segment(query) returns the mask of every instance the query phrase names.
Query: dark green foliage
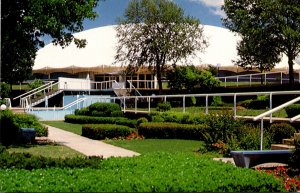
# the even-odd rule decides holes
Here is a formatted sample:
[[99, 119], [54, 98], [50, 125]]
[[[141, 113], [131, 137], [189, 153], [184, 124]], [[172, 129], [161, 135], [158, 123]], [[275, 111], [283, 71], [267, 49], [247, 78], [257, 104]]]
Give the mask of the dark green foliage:
[[191, 92], [196, 88], [211, 89], [220, 85], [220, 81], [216, 79], [215, 78], [212, 74], [211, 72], [204, 70], [200, 70], [196, 68], [197, 67], [190, 65], [192, 66], [180, 66], [170, 70], [167, 73], [167, 79], [169, 80], [168, 85], [169, 88], [173, 90], [179, 90], [186, 89], [190, 92]]
[[121, 109], [119, 105], [115, 103], [104, 103], [98, 102], [93, 104], [88, 107], [90, 112], [90, 113], [95, 114], [95, 112], [101, 113], [99, 115], [103, 117], [105, 116], [106, 117], [110, 117], [112, 112], [119, 111], [121, 111]]
[[75, 110], [75, 115], [81, 115], [88, 116], [89, 114], [89, 109], [87, 106], [86, 108], [78, 109]]
[[293, 175], [300, 175], [300, 139], [295, 139], [294, 143], [295, 147], [295, 149], [290, 159], [289, 166], [290, 166], [289, 173], [291, 173]]
[[193, 114], [178, 112], [165, 112], [161, 113], [157, 112], [153, 112], [148, 116], [150, 116], [150, 120], [153, 122], [172, 122], [186, 124], [203, 124], [205, 121], [205, 115], [200, 113], [198, 114]]
[[100, 140], [101, 139], [110, 138], [126, 137], [132, 133], [133, 133], [134, 130], [126, 126], [121, 125], [103, 124], [93, 124], [95, 125], [89, 124], [91, 125], [83, 125], [82, 128], [82, 136], [88, 137], [88, 138]]
[[84, 124], [115, 124], [128, 126], [133, 128], [136, 127], [136, 120], [130, 120], [124, 117], [98, 117], [84, 116], [70, 115], [66, 115], [65, 118], [65, 122], [71, 123]]
[[293, 126], [288, 123], [275, 123], [270, 126], [269, 132], [273, 143], [282, 143], [282, 139], [291, 138], [296, 131], [296, 130]]
[[220, 96], [213, 96], [213, 100], [211, 104], [213, 106], [223, 106], [224, 102], [223, 104], [222, 97]]
[[293, 104], [291, 105], [290, 105], [287, 107], [285, 109], [288, 116], [289, 117], [291, 118], [300, 114], [300, 104]]
[[111, 112], [111, 117], [124, 117], [124, 113], [121, 111], [115, 111]]
[[166, 102], [162, 102], [157, 104], [157, 111], [159, 111], [163, 112], [171, 110], [171, 103], [167, 101]]
[[249, 99], [241, 102], [238, 104], [246, 108], [253, 109], [265, 109], [269, 107], [270, 105], [270, 103], [269, 96], [258, 96], [257, 99]]
[[137, 119], [137, 125], [140, 125], [142, 123], [147, 123], [148, 121], [148, 119], [144, 117], [140, 117], [142, 118]]
[[[239, 139], [239, 149], [244, 150], [256, 150], [260, 149], [260, 127], [252, 125], [253, 124], [248, 124], [244, 125], [239, 128], [241, 133]], [[264, 132], [263, 139], [263, 149], [270, 149], [271, 143], [271, 138], [269, 132]]]
[[31, 89], [35, 89], [43, 85], [43, 81], [39, 79], [35, 79], [35, 80], [28, 84], [29, 88]]
[[11, 90], [10, 91], [10, 86], [7, 84], [3, 82], [1, 82], [0, 85], [0, 99], [3, 98], [8, 98]]
[[142, 135], [147, 138], [171, 139], [189, 139], [202, 140], [203, 136], [203, 132], [207, 129], [207, 125], [190, 125], [186, 124], [170, 123], [166, 122], [162, 123], [154, 123], [148, 122], [150, 123], [143, 123], [138, 126], [138, 131], [139, 135]]
[[3, 149], [2, 153], [0, 150], [0, 168], [5, 169], [10, 168], [30, 170], [37, 169], [52, 168], [50, 167], [61, 168], [101, 168], [100, 165], [101, 167], [102, 158], [93, 156], [87, 157], [80, 157], [60, 159], [56, 158], [49, 158], [41, 156], [34, 156], [28, 153], [9, 153]]
[[19, 127], [20, 128], [34, 128], [36, 132], [36, 135], [37, 137], [48, 136], [48, 128], [44, 126], [39, 123], [37, 118], [36, 117], [36, 116], [29, 114], [15, 114], [14, 117], [14, 121], [15, 125]]
[[20, 142], [19, 141], [19, 136], [20, 130], [18, 126], [14, 124], [14, 115], [11, 110], [3, 110], [5, 111], [0, 111], [0, 143], [2, 143], [2, 145], [8, 145], [16, 143]]
[[158, 152], [130, 158], [110, 158], [101, 162], [101, 169], [72, 169], [66, 168], [62, 169], [58, 168], [40, 169], [30, 171], [26, 170], [6, 169], [0, 170], [0, 191], [3, 192], [280, 192], [284, 191], [284, 187], [281, 181], [273, 176], [265, 173], [252, 170], [235, 167], [229, 164], [225, 164], [221, 162], [214, 161], [210, 158], [181, 153], [166, 153]]
[[212, 149], [215, 143], [216, 144], [223, 143], [227, 146], [226, 149], [225, 154], [229, 153], [229, 151], [238, 148], [238, 140], [240, 132], [239, 130], [242, 123], [238, 120], [234, 120], [233, 115], [231, 112], [224, 111], [221, 113], [213, 113], [206, 115], [205, 122], [205, 124], [209, 126], [208, 127], [205, 131], [203, 140], [205, 143], [207, 147], [207, 149]]

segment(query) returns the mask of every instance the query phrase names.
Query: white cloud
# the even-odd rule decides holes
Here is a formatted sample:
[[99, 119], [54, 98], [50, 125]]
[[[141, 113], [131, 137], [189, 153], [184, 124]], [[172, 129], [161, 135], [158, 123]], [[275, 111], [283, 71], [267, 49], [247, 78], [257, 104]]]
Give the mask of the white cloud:
[[222, 17], [225, 17], [225, 15], [224, 11], [221, 10], [221, 6], [224, 4], [224, 0], [190, 0], [188, 1], [195, 2], [196, 2], [204, 5], [210, 8], [210, 10], [213, 14], [218, 15]]

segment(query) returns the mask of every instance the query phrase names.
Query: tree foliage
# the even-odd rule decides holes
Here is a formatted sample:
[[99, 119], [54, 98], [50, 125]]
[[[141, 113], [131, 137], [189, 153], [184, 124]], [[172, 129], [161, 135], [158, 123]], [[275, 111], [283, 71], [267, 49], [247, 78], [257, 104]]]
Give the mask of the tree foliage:
[[239, 46], [241, 50], [240, 52], [242, 56], [246, 54], [246, 56], [251, 58], [250, 62], [254, 62], [255, 65], [260, 65], [271, 64], [271, 66], [282, 57], [282, 53], [286, 54], [288, 58], [289, 74], [290, 84], [294, 84], [293, 67], [295, 58], [299, 55], [300, 49], [300, 0], [225, 0], [224, 3], [223, 9], [227, 15], [227, 17], [223, 19], [224, 25], [231, 30], [240, 34], [244, 40]]
[[125, 12], [124, 17], [120, 19], [119, 24], [116, 28], [118, 41], [117, 54], [115, 58], [117, 62], [121, 62], [130, 68], [133, 67], [140, 67], [145, 66], [154, 67], [154, 73], [156, 73], [159, 85], [159, 90], [162, 91], [162, 84], [161, 80], [162, 72], [168, 63], [175, 66], [178, 61], [185, 60], [190, 56], [195, 54], [195, 51], [202, 51], [207, 44], [203, 37], [203, 30], [200, 25], [200, 21], [194, 18], [184, 15], [184, 11], [179, 6], [173, 2], [168, 0], [132, 0]]
[[2, 81], [12, 84], [24, 80], [30, 76], [36, 53], [39, 47], [43, 47], [44, 45], [43, 36], [50, 35], [53, 39], [53, 43], [63, 47], [68, 46], [73, 40], [78, 47], [84, 47], [87, 41], [83, 40], [77, 39], [71, 33], [83, 31], [83, 22], [84, 18], [93, 19], [97, 16], [93, 9], [97, 4], [99, 0], [14, 0], [4, 0], [0, 2], [2, 7], [1, 14], [2, 32], [1, 53], [2, 53], [1, 62], [2, 67], [1, 76]]
[[187, 89], [189, 93], [190, 92], [193, 92], [196, 88], [211, 89], [220, 85], [220, 81], [215, 78], [212, 74], [212, 73], [206, 70], [200, 70], [195, 67], [195, 66], [191, 65], [189, 66], [178, 66], [175, 68], [168, 71], [167, 72], [167, 77], [169, 81], [169, 88], [173, 90], [178, 90]]

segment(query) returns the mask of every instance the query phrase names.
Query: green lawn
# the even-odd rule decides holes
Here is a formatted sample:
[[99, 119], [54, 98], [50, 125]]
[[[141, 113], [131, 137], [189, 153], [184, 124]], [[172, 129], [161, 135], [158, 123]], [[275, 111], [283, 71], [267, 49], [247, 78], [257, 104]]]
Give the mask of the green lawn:
[[68, 147], [62, 145], [52, 144], [46, 144], [42, 145], [40, 144], [38, 145], [30, 145], [16, 146], [12, 146], [7, 149], [8, 152], [13, 153], [13, 152], [18, 153], [29, 153], [36, 156], [41, 156], [55, 158], [69, 158], [73, 157], [82, 156], [83, 158], [84, 155]]
[[67, 131], [80, 135], [82, 134], [82, 125], [78, 124], [66, 123], [68, 122], [60, 121], [45, 121], [41, 122], [41, 123], [55, 127], [60, 128]]
[[143, 154], [147, 153], [158, 152], [158, 151], [163, 152], [168, 152], [172, 153], [179, 152], [187, 152], [191, 153], [195, 152], [200, 149], [203, 145], [203, 141], [190, 140], [168, 139], [146, 139], [142, 140], [104, 140], [104, 142], [127, 149]]

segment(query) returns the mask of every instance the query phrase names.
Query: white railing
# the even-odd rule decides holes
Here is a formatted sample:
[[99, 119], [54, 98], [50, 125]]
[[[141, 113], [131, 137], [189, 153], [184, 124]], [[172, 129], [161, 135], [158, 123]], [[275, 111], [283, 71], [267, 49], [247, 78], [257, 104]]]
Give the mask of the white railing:
[[46, 91], [47, 89], [49, 93], [50, 88], [52, 90], [54, 86], [58, 85], [60, 83], [58, 82], [55, 83], [47, 86], [48, 87], [42, 88], [24, 97], [20, 98], [20, 105], [22, 108], [26, 108], [28, 104], [29, 106], [31, 105], [31, 101], [32, 97], [33, 96], [37, 94], [42, 92], [45, 97], [46, 95]]
[[127, 79], [128, 84], [129, 82], [130, 88], [129, 88], [131, 93], [132, 89], [140, 96], [143, 96], [141, 94], [135, 87], [132, 83], [132, 81], [128, 80]]
[[[286, 107], [299, 101], [300, 101], [300, 97], [298, 97], [281, 105], [264, 113], [261, 114], [253, 118], [253, 121], [256, 121], [260, 119], [261, 120], [261, 124], [260, 127], [261, 125], [260, 136], [260, 150], [264, 149], [263, 148], [263, 121], [264, 117], [271, 115], [269, 116], [273, 115], [271, 114], [278, 111]], [[294, 121], [300, 118], [300, 115], [296, 116], [292, 118], [291, 117], [291, 121]]]
[[44, 87], [51, 88], [52, 90], [53, 84], [54, 81], [50, 81], [50, 82], [39, 87], [29, 91], [25, 93], [14, 98], [12, 99], [15, 100], [19, 98], [22, 99], [20, 98], [24, 98], [24, 96], [32, 94], [32, 93], [37, 91], [40, 90], [42, 90]]
[[[247, 81], [248, 84], [247, 85], [251, 86], [256, 82], [261, 82], [261, 78], [263, 78], [263, 83], [266, 85], [268, 81], [271, 82], [271, 81], [274, 82], [282, 84], [284, 83], [284, 81], [288, 82], [289, 78], [284, 78], [284, 75], [288, 76], [287, 75], [285, 72], [281, 71], [280, 72], [276, 72], [260, 73], [250, 74], [240, 75], [221, 77], [215, 77], [218, 79], [223, 82], [224, 82], [224, 86], [227, 87], [227, 85], [228, 81], [232, 82], [232, 81], [236, 82], [236, 86], [238, 87], [239, 86], [241, 81]], [[298, 79], [296, 79], [300, 84], [300, 71], [298, 74]], [[274, 77], [277, 73], [278, 75], [278, 77]], [[268, 75], [272, 75], [273, 77], [268, 77]]]
[[4, 98], [5, 104], [7, 108], [11, 109], [12, 108], [11, 99], [9, 98]]

